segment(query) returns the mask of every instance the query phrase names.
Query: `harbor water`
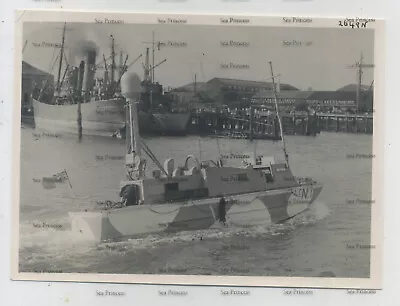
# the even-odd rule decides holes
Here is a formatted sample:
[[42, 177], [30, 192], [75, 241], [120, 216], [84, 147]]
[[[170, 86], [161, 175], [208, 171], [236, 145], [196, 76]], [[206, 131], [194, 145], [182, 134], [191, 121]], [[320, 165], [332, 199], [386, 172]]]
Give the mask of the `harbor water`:
[[[311, 177], [324, 184], [324, 189], [314, 205], [309, 211], [283, 224], [243, 228], [232, 226], [189, 232], [154, 234], [139, 238], [93, 243], [78, 239], [71, 235], [68, 212], [89, 209], [107, 200], [119, 201], [119, 184], [125, 173], [124, 141], [111, 138], [84, 137], [82, 143], [78, 143], [75, 136], [44, 133], [27, 128], [21, 130], [21, 170], [19, 262], [20, 272], [106, 273], [137, 274], [234, 275], [259, 276], [329, 276], [367, 278], [370, 274], [370, 253], [374, 250], [367, 247], [370, 243], [371, 206], [376, 204], [371, 201], [371, 185], [372, 167], [371, 158], [366, 157], [372, 153], [372, 135], [336, 133], [322, 133], [315, 137], [299, 136], [287, 136], [287, 146], [294, 175]], [[190, 137], [161, 137], [144, 139], [161, 162], [170, 157], [175, 157], [175, 165], [182, 165], [187, 154], [193, 154], [202, 159], [214, 159], [220, 154], [251, 152], [253, 145], [246, 140]], [[281, 142], [260, 139], [257, 143], [257, 153], [266, 156], [281, 154]], [[63, 171], [67, 171], [72, 189], [68, 183], [58, 185], [54, 188], [43, 188], [42, 179]], [[148, 161], [148, 173], [156, 167]]]

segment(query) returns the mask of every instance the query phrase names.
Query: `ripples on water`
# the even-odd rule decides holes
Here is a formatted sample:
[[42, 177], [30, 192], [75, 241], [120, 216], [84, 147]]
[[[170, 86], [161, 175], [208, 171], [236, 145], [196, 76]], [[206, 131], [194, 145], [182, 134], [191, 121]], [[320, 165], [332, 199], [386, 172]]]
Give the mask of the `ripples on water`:
[[[21, 137], [21, 196], [20, 219], [20, 272], [48, 270], [68, 272], [139, 273], [225, 275], [310, 276], [319, 276], [321, 272], [331, 271], [338, 277], [369, 277], [370, 253], [368, 249], [348, 249], [349, 244], [370, 244], [371, 204], [346, 204], [349, 199], [371, 199], [371, 159], [347, 159], [347, 154], [371, 154], [372, 136], [366, 135], [324, 133], [314, 137], [289, 136], [287, 142], [292, 170], [296, 175], [312, 177], [324, 184], [324, 190], [309, 212], [294, 218], [285, 224], [242, 228], [234, 226], [174, 234], [159, 234], [121, 241], [109, 241], [97, 244], [77, 240], [69, 232], [68, 212], [94, 207], [97, 201], [118, 200], [119, 182], [124, 174], [124, 160], [101, 160], [98, 156], [124, 156], [124, 141], [102, 138], [85, 138], [80, 145], [72, 135], [59, 138], [34, 138], [30, 129], [23, 129]], [[192, 153], [204, 159], [213, 159], [220, 153], [241, 153], [252, 150], [252, 146], [245, 140], [218, 140], [207, 138], [188, 137], [184, 138], [151, 138], [145, 140], [160, 160], [173, 156], [177, 164], [183, 163], [187, 154]], [[41, 184], [33, 182], [33, 178], [41, 178], [61, 171], [67, 169], [73, 188], [43, 189]], [[257, 145], [257, 151], [266, 155], [280, 154], [280, 142], [260, 141]]]

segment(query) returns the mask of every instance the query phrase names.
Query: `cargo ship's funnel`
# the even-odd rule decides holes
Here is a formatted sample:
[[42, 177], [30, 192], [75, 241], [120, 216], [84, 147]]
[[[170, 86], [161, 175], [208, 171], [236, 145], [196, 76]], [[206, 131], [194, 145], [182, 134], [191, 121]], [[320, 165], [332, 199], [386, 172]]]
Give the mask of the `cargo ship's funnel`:
[[84, 76], [82, 90], [85, 95], [88, 95], [92, 90], [94, 86], [95, 69], [96, 57], [96, 51], [94, 50], [86, 50], [84, 58], [85, 66]]
[[78, 70], [78, 85], [77, 89], [78, 95], [80, 95], [82, 91], [83, 87], [84, 78], [85, 62], [83, 61], [81, 61]]

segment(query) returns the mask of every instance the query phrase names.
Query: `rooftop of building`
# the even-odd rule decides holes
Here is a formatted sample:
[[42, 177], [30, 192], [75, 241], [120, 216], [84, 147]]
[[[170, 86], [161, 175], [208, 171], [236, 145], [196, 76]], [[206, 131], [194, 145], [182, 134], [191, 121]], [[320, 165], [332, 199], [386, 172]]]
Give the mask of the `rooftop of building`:
[[187, 84], [173, 89], [173, 91], [178, 92], [194, 92], [196, 88], [196, 90], [198, 90], [202, 89], [207, 83], [205, 82], [194, 82]]
[[[207, 82], [209, 84], [218, 82], [224, 85], [231, 86], [248, 86], [262, 88], [268, 88], [272, 89], [273, 87], [272, 82], [267, 82], [248, 80], [236, 79], [224, 78], [220, 78], [216, 77], [211, 79]], [[288, 84], [281, 83], [279, 87], [283, 90], [298, 90], [298, 88]]]
[[[356, 92], [357, 90], [357, 84], [348, 84], [338, 89], [337, 91], [351, 91]], [[368, 91], [372, 89], [373, 91], [373, 85], [361, 85], [360, 89], [363, 91]]]
[[42, 76], [53, 77], [53, 75], [44, 71], [41, 70], [26, 62], [27, 61], [22, 61], [22, 74], [25, 75]]
[[[307, 99], [310, 95], [314, 93], [314, 91], [306, 91], [288, 90], [284, 90], [277, 93], [278, 97], [278, 99]], [[266, 90], [259, 92], [253, 96], [253, 99], [271, 99], [275, 97], [274, 92], [270, 90]]]

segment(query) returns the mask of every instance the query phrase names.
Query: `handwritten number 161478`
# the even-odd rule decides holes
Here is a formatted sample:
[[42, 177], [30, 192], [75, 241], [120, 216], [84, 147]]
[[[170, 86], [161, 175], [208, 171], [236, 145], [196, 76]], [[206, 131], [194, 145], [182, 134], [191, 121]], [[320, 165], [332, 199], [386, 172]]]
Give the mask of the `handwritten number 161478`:
[[342, 27], [350, 27], [354, 29], [355, 28], [366, 28], [367, 26], [367, 22], [356, 22], [350, 21], [344, 20], [346, 21], [339, 21], [339, 26]]

